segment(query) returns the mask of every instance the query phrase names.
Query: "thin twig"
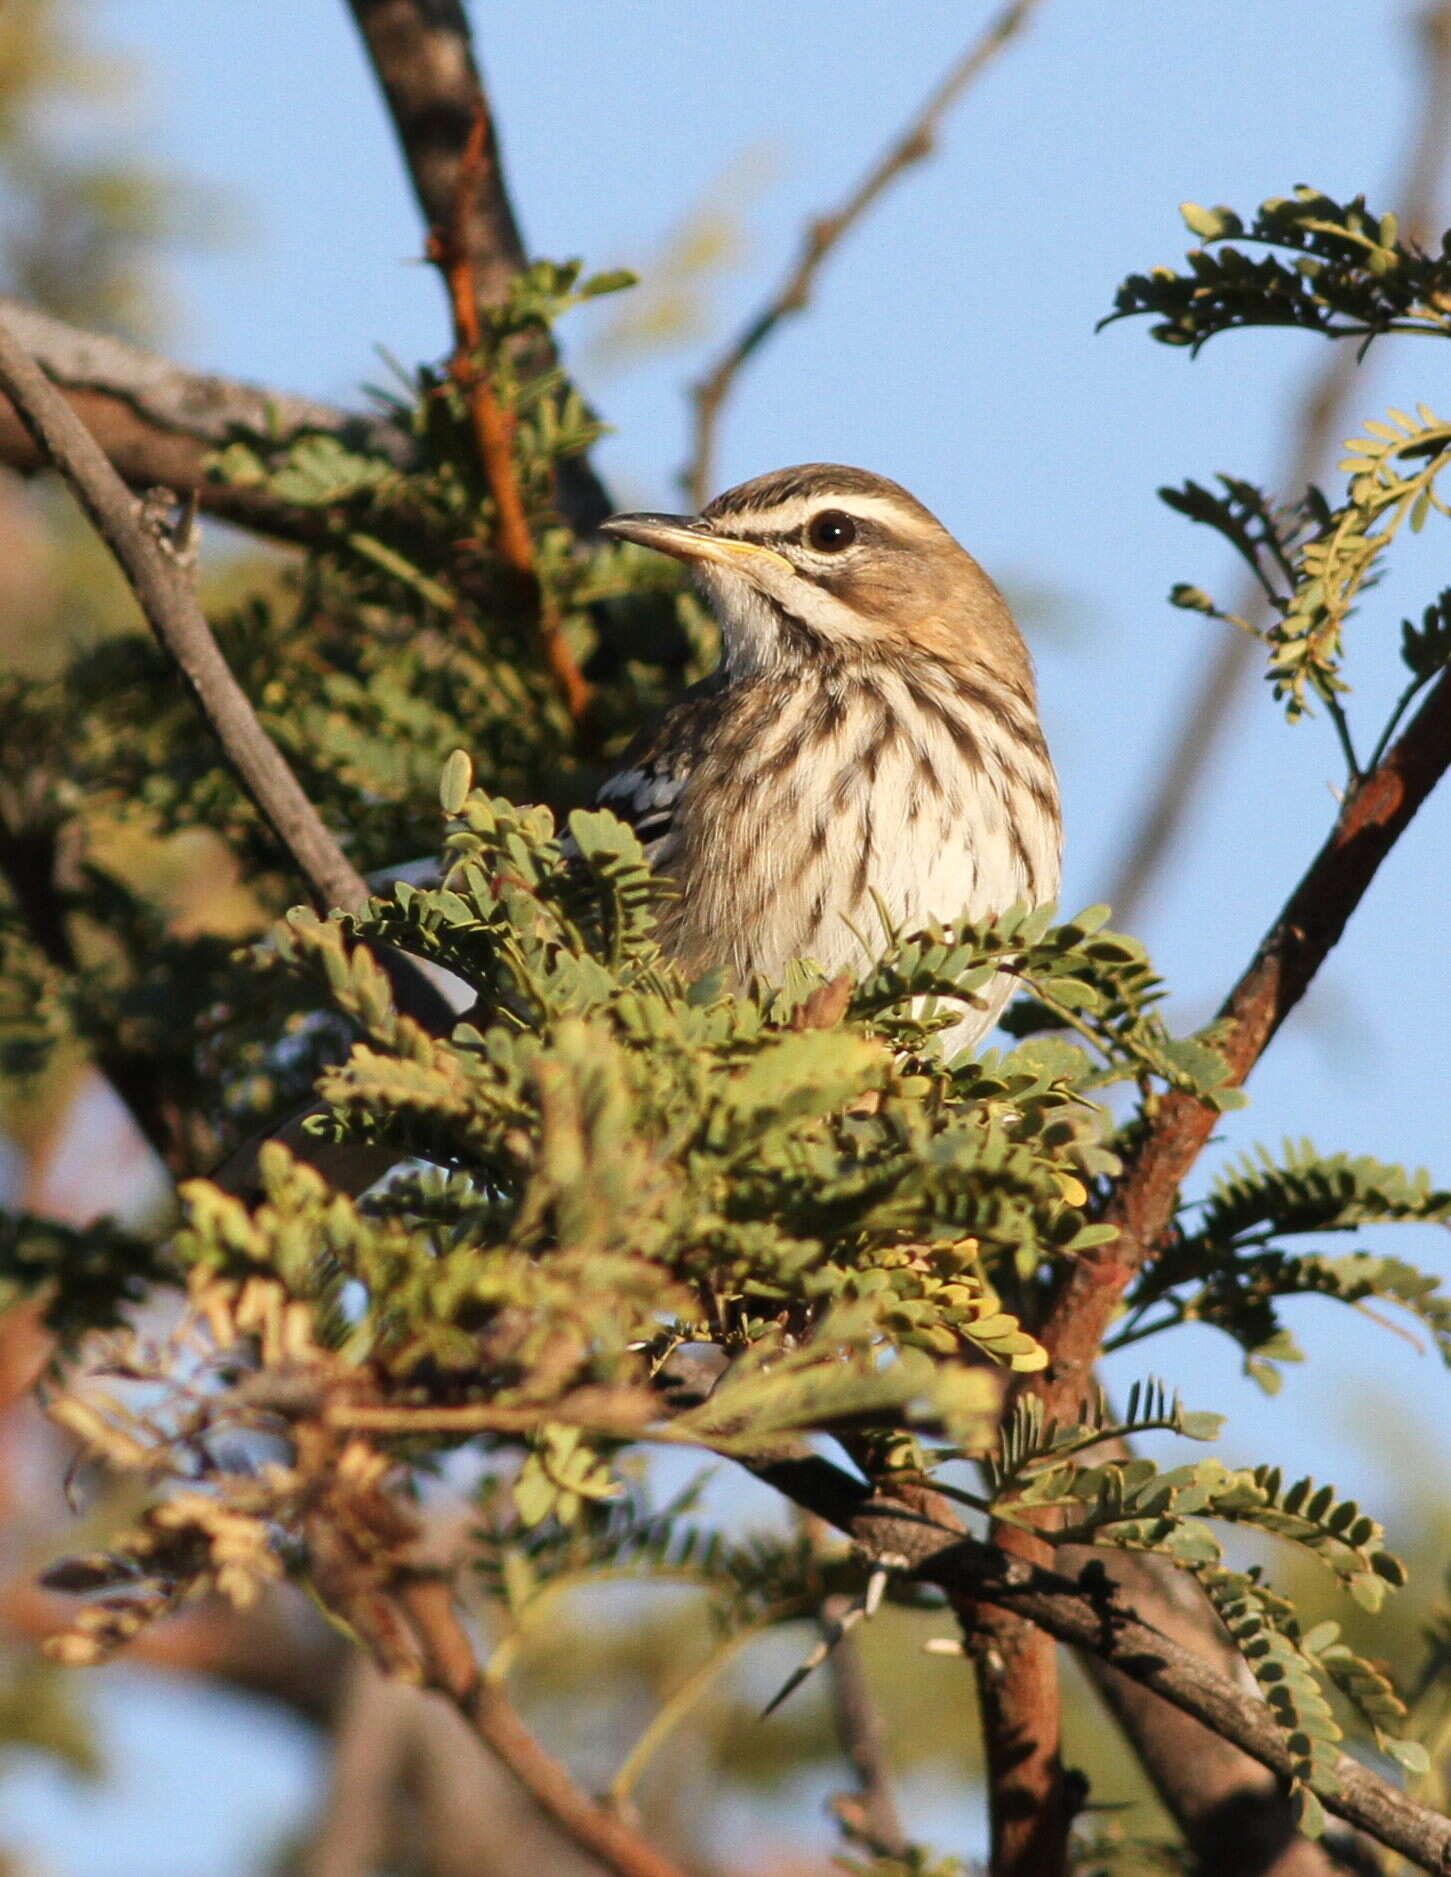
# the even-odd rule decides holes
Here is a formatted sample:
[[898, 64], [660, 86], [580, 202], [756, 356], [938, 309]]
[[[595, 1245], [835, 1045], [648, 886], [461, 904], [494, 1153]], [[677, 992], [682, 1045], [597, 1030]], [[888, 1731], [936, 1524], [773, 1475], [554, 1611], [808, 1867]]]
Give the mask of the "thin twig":
[[498, 401], [486, 363], [482, 360], [483, 330], [469, 237], [471, 207], [488, 157], [488, 117], [481, 99], [457, 168], [454, 199], [449, 219], [429, 231], [427, 257], [438, 267], [448, 291], [456, 342], [448, 367], [469, 411], [476, 449], [494, 503], [497, 551], [537, 617], [541, 649], [571, 717], [577, 723], [588, 709], [591, 692], [566, 642], [556, 608], [545, 583], [541, 581], [514, 460], [514, 419]]
[[837, 209], [810, 222], [799, 257], [784, 281], [693, 388], [693, 445], [691, 458], [682, 479], [692, 505], [698, 509], [706, 502], [714, 479], [716, 444], [721, 409], [742, 369], [783, 321], [806, 308], [819, 273], [834, 250], [899, 175], [932, 153], [941, 120], [1001, 49], [1023, 26], [1039, 0], [1014, 0], [988, 26], [941, 79], [898, 136]]
[[146, 526], [141, 507], [62, 396], [0, 321], [0, 386], [11, 399], [40, 451], [54, 464], [127, 577], [150, 627], [178, 666], [229, 761], [265, 820], [302, 872], [321, 907], [361, 910], [368, 898], [367, 886], [346, 858], [264, 729], [222, 656], [198, 602], [187, 559]]
[[[857, 1639], [848, 1633], [837, 1636], [826, 1663], [837, 1739], [857, 1781], [857, 1797], [853, 1806], [854, 1824], [881, 1854], [904, 1859], [909, 1847], [895, 1799], [882, 1720], [867, 1677]], [[822, 1635], [826, 1638], [852, 1604], [848, 1597], [829, 1597], [822, 1609]]]
[[[480, 313], [501, 303], [511, 280], [526, 264], [526, 252], [512, 203], [465, 11], [459, 0], [347, 0], [390, 115], [425, 228], [458, 227], [469, 263], [476, 310]], [[577, 532], [586, 533], [610, 512], [610, 500], [585, 459], [574, 456], [558, 467], [559, 506]], [[465, 148], [482, 120], [482, 152], [474, 162], [461, 218], [457, 216]], [[544, 370], [558, 362], [552, 339], [544, 334], [530, 336], [527, 347], [530, 364]]]
[[[886, 1855], [905, 1858], [909, 1844], [898, 1813], [881, 1717], [862, 1661], [858, 1643], [843, 1621], [855, 1607], [849, 1596], [828, 1596], [818, 1614], [818, 1627], [826, 1654], [826, 1666], [838, 1743], [855, 1776], [858, 1793], [849, 1803], [852, 1828]], [[822, 1555], [828, 1528], [820, 1518], [807, 1512], [801, 1521], [815, 1554]], [[837, 1009], [821, 1027], [840, 1018]], [[839, 980], [818, 990], [832, 991]]]
[[[1257, 640], [1248, 633], [1232, 632], [1219, 637], [1211, 658], [1193, 679], [1193, 695], [1176, 717], [1166, 745], [1155, 757], [1149, 772], [1154, 781], [1143, 809], [1129, 831], [1107, 896], [1120, 922], [1131, 922], [1178, 838], [1215, 753], [1225, 735], [1256, 652]], [[1402, 181], [1391, 195], [1407, 232], [1424, 240], [1433, 218], [1451, 118], [1451, 0], [1437, 0], [1417, 21], [1417, 71], [1424, 83], [1424, 101], [1411, 140]], [[1294, 441], [1277, 486], [1292, 497], [1317, 476], [1344, 420], [1345, 407], [1357, 377], [1358, 355], [1349, 344], [1335, 344], [1300, 396], [1296, 418], [1286, 427]], [[1270, 617], [1269, 609], [1254, 578], [1247, 576], [1246, 588], [1228, 610], [1256, 628]]]
[[[1022, 1561], [964, 1534], [954, 1515], [935, 1494], [873, 1488], [819, 1456], [804, 1454], [796, 1459], [750, 1465], [756, 1476], [846, 1534], [864, 1557], [943, 1589], [956, 1609], [973, 1609], [987, 1604], [1011, 1610], [1062, 1642], [1098, 1657], [1194, 1718], [1284, 1779], [1292, 1772], [1292, 1755], [1270, 1709], [1258, 1695], [1246, 1692], [1139, 1618], [1104, 1572], [1090, 1566], [1076, 1580]], [[1336, 1763], [1335, 1786], [1316, 1784], [1326, 1808], [1427, 1871], [1451, 1872], [1451, 1820], [1421, 1805], [1344, 1754]]]
[[[314, 808], [223, 658], [195, 593], [190, 543], [166, 538], [148, 522], [150, 507], [136, 500], [67, 402], [0, 320], [0, 387], [15, 406], [39, 450], [52, 462], [122, 569], [150, 628], [178, 667], [239, 781], [308, 885], [320, 911], [339, 907], [358, 914], [367, 905], [368, 888]], [[443, 1034], [452, 1025], [455, 1012], [416, 962], [389, 947], [379, 954], [401, 1005], [420, 1021]]]
[[758, 1621], [729, 1635], [664, 1699], [620, 1763], [609, 1787], [609, 1801], [619, 1811], [633, 1804], [633, 1794], [651, 1760], [718, 1678], [724, 1668], [764, 1634], [782, 1622], [806, 1613], [808, 1606], [804, 1598], [792, 1598], [769, 1608]]
[[398, 1592], [422, 1651], [426, 1682], [449, 1699], [477, 1736], [565, 1834], [618, 1877], [684, 1877], [681, 1867], [649, 1843], [621, 1817], [592, 1800], [526, 1730], [500, 1684], [482, 1675], [472, 1644], [454, 1608], [450, 1586], [442, 1577], [420, 1576], [403, 1585]]

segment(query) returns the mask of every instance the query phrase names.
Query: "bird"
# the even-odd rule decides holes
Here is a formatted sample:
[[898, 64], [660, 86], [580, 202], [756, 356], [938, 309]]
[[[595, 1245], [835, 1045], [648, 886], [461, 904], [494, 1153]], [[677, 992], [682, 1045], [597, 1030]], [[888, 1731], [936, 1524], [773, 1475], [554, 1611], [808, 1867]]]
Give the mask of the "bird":
[[[1046, 905], [1058, 894], [1061, 846], [1060, 791], [1039, 718], [1032, 657], [997, 586], [935, 516], [895, 481], [849, 466], [813, 462], [759, 476], [719, 495], [696, 515], [621, 512], [600, 524], [604, 534], [673, 556], [688, 567], [721, 628], [719, 666], [664, 713], [599, 789], [595, 802], [633, 827], [652, 866], [674, 889], [661, 905], [657, 935], [663, 952], [692, 979], [720, 969], [735, 988], [781, 983], [792, 960], [809, 959], [830, 976], [868, 972], [897, 931], [992, 917], [1017, 904]], [[347, 1191], [359, 1191], [391, 1166], [388, 1149], [318, 1142], [295, 1116], [278, 1134]], [[1013, 984], [1002, 972], [936, 1039], [949, 1060], [978, 1042], [997, 1018]], [[214, 1176], [227, 1190], [256, 1195], [257, 1139], [234, 1152]], [[375, 892], [403, 879], [421, 889], [441, 883], [440, 863], [430, 858], [369, 876]], [[445, 973], [444, 995], [464, 1014], [473, 992]]]
[[[653, 867], [674, 886], [658, 922], [661, 947], [691, 977], [719, 968], [735, 986], [780, 983], [791, 960], [809, 958], [829, 975], [869, 970], [896, 931], [999, 915], [1015, 905], [1053, 902], [1060, 881], [1061, 819], [1059, 786], [1041, 725], [1031, 655], [997, 586], [937, 518], [895, 481], [848, 465], [809, 463], [761, 475], [719, 495], [696, 515], [620, 513], [602, 523], [603, 533], [674, 557], [686, 566], [718, 622], [723, 647], [717, 669], [670, 708], [600, 789], [596, 802], [633, 826]], [[943, 1034], [940, 1047], [954, 1055], [979, 1040], [995, 1020], [1012, 987], [1004, 974]]]

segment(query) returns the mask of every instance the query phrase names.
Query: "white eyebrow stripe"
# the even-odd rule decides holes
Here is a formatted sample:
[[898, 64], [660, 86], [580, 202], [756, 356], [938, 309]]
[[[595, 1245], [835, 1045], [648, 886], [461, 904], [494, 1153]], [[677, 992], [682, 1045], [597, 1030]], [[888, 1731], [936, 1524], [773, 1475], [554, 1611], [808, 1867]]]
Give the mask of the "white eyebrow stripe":
[[857, 519], [874, 520], [905, 531], [923, 534], [936, 533], [940, 527], [919, 510], [890, 497], [833, 491], [827, 484], [818, 492], [809, 496], [795, 497], [766, 508], [719, 512], [711, 518], [720, 529], [748, 538], [754, 534], [789, 534], [806, 523], [816, 514], [835, 507]]

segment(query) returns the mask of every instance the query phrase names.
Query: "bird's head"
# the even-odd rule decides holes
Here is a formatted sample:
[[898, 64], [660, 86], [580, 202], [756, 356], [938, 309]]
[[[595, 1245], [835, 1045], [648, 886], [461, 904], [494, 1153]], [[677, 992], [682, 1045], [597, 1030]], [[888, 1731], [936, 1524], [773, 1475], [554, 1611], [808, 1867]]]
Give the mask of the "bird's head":
[[763, 475], [717, 496], [697, 517], [647, 513], [617, 515], [603, 524], [604, 531], [685, 561], [716, 613], [725, 639], [725, 664], [731, 676], [772, 673], [814, 663], [862, 665], [880, 658], [937, 657], [952, 665], [984, 665], [1031, 690], [1031, 663], [1004, 601], [987, 575], [932, 514], [903, 488], [885, 477], [841, 465], [808, 464]]

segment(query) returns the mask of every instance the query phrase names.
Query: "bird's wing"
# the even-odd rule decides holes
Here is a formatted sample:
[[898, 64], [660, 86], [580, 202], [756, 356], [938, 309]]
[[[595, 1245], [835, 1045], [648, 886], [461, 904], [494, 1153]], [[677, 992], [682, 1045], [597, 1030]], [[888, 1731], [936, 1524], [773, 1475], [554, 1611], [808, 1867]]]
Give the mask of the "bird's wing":
[[698, 750], [708, 745], [723, 706], [725, 688], [721, 674], [716, 674], [690, 688], [625, 755], [623, 767], [605, 781], [596, 795], [596, 805], [609, 810], [634, 829], [652, 866], [668, 867], [679, 831], [680, 810]]
[[676, 809], [689, 776], [688, 752], [679, 747], [659, 749], [614, 774], [601, 786], [595, 804], [612, 812], [634, 830], [652, 867], [662, 858], [674, 829]]

